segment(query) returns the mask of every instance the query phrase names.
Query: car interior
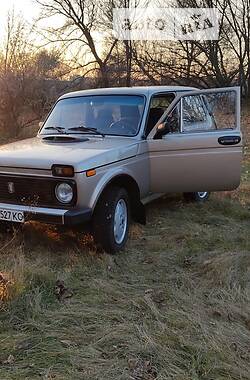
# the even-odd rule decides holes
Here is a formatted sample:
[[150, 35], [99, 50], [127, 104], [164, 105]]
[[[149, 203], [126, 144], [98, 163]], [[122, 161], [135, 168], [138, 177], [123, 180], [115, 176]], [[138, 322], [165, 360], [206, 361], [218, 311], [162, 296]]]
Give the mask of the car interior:
[[147, 137], [156, 124], [162, 116], [174, 99], [175, 98], [175, 94], [171, 93], [166, 93], [168, 94], [161, 94], [154, 96], [151, 100], [150, 107], [148, 115], [148, 118], [145, 129], [145, 136]]

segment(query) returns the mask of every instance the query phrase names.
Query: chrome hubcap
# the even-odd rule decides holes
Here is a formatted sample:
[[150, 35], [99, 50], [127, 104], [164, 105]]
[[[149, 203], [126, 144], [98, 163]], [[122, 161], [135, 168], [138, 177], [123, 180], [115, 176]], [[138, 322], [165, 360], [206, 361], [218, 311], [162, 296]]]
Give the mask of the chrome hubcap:
[[198, 194], [199, 198], [203, 199], [204, 198], [207, 196], [208, 192], [198, 192]]
[[114, 235], [115, 241], [117, 244], [121, 244], [126, 234], [128, 219], [127, 207], [126, 203], [124, 199], [120, 199], [117, 204], [115, 209], [114, 222]]

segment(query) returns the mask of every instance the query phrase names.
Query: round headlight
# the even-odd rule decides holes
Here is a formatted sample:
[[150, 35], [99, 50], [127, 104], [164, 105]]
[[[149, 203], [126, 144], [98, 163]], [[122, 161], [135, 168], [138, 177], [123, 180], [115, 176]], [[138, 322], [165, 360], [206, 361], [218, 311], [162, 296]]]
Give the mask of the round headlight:
[[62, 203], [69, 203], [72, 201], [73, 197], [73, 190], [71, 186], [67, 183], [61, 183], [57, 185], [55, 191], [56, 198]]

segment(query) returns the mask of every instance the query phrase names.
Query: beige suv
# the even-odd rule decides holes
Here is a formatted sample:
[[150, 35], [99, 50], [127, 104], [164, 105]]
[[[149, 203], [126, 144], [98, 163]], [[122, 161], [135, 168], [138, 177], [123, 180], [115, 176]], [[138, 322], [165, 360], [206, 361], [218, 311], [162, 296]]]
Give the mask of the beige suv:
[[198, 90], [186, 87], [149, 87], [98, 89], [68, 93], [58, 100], [40, 129], [37, 137], [5, 145], [0, 148], [0, 218], [2, 223], [7, 222], [23, 223], [27, 220], [37, 220], [42, 222], [69, 226], [88, 223], [92, 226], [94, 238], [106, 251], [113, 252], [123, 249], [128, 237], [130, 219], [142, 223], [146, 221], [144, 204], [168, 192], [182, 192], [186, 198], [198, 201], [206, 201], [210, 191], [233, 190], [240, 184], [242, 146], [240, 128], [240, 89], [236, 87], [208, 90]]

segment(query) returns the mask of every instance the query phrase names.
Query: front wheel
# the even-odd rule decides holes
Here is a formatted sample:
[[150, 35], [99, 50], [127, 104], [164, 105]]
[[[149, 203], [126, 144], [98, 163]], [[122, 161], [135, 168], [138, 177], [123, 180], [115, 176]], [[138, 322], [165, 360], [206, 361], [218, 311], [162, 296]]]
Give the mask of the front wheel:
[[203, 202], [205, 202], [209, 197], [210, 193], [208, 192], [192, 192], [190, 193], [184, 193], [184, 199], [188, 201]]
[[93, 217], [93, 233], [95, 242], [103, 247], [106, 252], [113, 253], [121, 250], [124, 248], [128, 238], [130, 219], [130, 206], [129, 197], [127, 191], [123, 188], [112, 186], [105, 190], [98, 202]]

